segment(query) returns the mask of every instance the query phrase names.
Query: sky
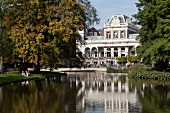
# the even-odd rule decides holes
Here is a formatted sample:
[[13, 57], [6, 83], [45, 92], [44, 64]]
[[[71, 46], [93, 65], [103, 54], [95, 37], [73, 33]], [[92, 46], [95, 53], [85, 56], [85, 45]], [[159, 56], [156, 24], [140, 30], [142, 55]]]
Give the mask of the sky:
[[121, 14], [125, 15], [129, 17], [132, 17], [132, 15], [137, 13], [138, 11], [137, 7], [136, 7], [135, 3], [138, 3], [138, 0], [89, 0], [94, 7], [98, 10], [100, 20], [100, 24], [98, 25], [93, 26], [97, 29], [102, 29], [104, 26], [104, 22], [108, 19], [110, 19], [113, 15], [117, 14]]

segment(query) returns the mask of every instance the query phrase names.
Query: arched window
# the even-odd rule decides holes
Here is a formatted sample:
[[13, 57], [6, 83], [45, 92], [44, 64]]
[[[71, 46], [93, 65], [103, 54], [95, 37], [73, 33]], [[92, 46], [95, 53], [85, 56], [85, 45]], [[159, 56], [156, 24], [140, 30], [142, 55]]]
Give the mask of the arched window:
[[121, 38], [125, 38], [124, 31], [122, 31], [121, 34]]
[[115, 31], [113, 35], [114, 35], [114, 38], [118, 38], [117, 32]]
[[125, 51], [125, 48], [123, 47], [122, 46], [121, 51]]
[[106, 39], [110, 39], [111, 37], [111, 36], [110, 32], [106, 32]]

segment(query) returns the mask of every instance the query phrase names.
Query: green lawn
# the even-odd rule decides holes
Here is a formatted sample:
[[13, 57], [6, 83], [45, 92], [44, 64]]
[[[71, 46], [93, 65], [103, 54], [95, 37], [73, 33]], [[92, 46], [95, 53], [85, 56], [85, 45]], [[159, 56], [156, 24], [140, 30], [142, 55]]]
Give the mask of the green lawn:
[[7, 72], [4, 74], [0, 74], [0, 86], [6, 84], [14, 82], [18, 82], [26, 80], [38, 79], [42, 79], [46, 77], [57, 76], [60, 74], [58, 73], [51, 72], [45, 73], [47, 72], [42, 72], [39, 74], [30, 74], [32, 75], [27, 77], [25, 76], [20, 76], [22, 75], [18, 72], [20, 71], [9, 71], [11, 72]]

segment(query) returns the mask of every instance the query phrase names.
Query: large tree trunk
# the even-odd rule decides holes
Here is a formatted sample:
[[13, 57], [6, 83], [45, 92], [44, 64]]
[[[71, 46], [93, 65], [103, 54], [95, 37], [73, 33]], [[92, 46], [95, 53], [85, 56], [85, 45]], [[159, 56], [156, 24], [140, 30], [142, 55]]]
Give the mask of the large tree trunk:
[[4, 57], [0, 56], [0, 67], [1, 73], [3, 70], [3, 58]]
[[34, 71], [37, 73], [41, 72], [40, 71], [41, 66], [39, 65], [41, 64], [37, 63], [34, 68]]
[[28, 63], [23, 62], [20, 67], [20, 74], [23, 70], [24, 72], [27, 71], [28, 67]]

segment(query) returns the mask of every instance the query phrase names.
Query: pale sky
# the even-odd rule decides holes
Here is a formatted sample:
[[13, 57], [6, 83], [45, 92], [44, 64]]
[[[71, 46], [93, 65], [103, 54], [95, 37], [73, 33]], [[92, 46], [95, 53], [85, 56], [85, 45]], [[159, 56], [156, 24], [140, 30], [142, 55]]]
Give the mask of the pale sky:
[[138, 0], [89, 0], [94, 7], [98, 10], [99, 16], [101, 20], [99, 25], [97, 25], [93, 26], [97, 29], [100, 29], [104, 27], [104, 22], [108, 19], [110, 19], [113, 15], [118, 14], [123, 14], [127, 16], [132, 17], [132, 15], [137, 13], [138, 11], [137, 7], [136, 7], [135, 3], [138, 3]]

